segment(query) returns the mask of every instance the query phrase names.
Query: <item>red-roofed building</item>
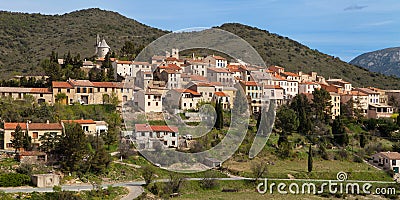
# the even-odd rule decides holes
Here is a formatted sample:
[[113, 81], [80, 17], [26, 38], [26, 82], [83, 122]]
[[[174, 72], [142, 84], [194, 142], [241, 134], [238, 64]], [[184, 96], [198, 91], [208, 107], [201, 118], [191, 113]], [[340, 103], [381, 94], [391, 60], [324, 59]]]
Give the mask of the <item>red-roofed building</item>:
[[240, 81], [240, 84], [244, 91], [248, 99], [249, 103], [251, 106], [251, 112], [253, 113], [257, 113], [261, 111], [262, 99], [263, 91], [262, 84], [258, 84], [254, 81]]
[[220, 82], [222, 85], [227, 86], [232, 86], [233, 84], [233, 76], [231, 72], [230, 72], [225, 68], [215, 68], [211, 67], [207, 69], [207, 77], [208, 81], [213, 82]]
[[279, 66], [272, 66], [268, 67], [268, 69], [269, 70], [275, 73], [276, 74], [280, 74], [285, 72], [284, 68]]
[[95, 135], [96, 133], [96, 122], [94, 120], [90, 119], [80, 119], [76, 120], [61, 120], [61, 123], [66, 124], [76, 123], [80, 125], [85, 133], [85, 134], [90, 135]]
[[116, 79], [119, 76], [124, 78], [131, 77], [135, 78], [138, 71], [140, 70], [147, 71], [151, 71], [151, 64], [147, 62], [129, 61], [118, 61], [118, 60], [112, 63], [115, 72], [114, 74]]
[[372, 164], [377, 166], [388, 170], [392, 170], [397, 178], [400, 174], [400, 153], [398, 152], [393, 152], [387, 151], [389, 152], [380, 152], [373, 155], [372, 156], [370, 162]]
[[4, 138], [3, 142], [4, 142], [2, 145], [3, 149], [9, 150], [13, 150], [14, 148], [12, 146], [11, 140], [12, 140], [15, 133], [15, 130], [18, 125], [20, 126], [23, 132], [27, 132], [28, 134], [32, 139], [32, 144], [33, 146], [38, 147], [41, 145], [40, 138], [42, 136], [47, 132], [48, 132], [55, 135], [61, 135], [62, 133], [63, 127], [61, 123], [25, 123], [23, 122], [19, 123], [15, 123], [5, 122], [4, 125]]
[[139, 149], [153, 149], [157, 148], [157, 143], [161, 144], [165, 147], [177, 148], [178, 147], [178, 143], [179, 133], [178, 128], [174, 126], [158, 125], [139, 124], [135, 124], [135, 128], [134, 141]]
[[231, 109], [233, 108], [233, 104], [232, 99], [228, 94], [220, 91], [216, 92], [215, 92], [213, 97], [212, 100], [213, 103], [217, 103], [217, 101], [221, 102], [222, 106], [223, 109], [226, 110]]
[[220, 56], [210, 55], [205, 58], [202, 60], [206, 63], [211, 67], [221, 68], [225, 68], [227, 65], [227, 59]]
[[201, 99], [202, 101], [202, 96], [199, 92], [189, 89], [173, 89], [168, 92], [166, 96], [166, 101], [168, 106], [173, 109], [188, 110], [198, 110], [198, 103]]
[[55, 103], [57, 102], [70, 105], [75, 103], [79, 103], [84, 105], [93, 104], [104, 104], [113, 103], [109, 101], [114, 94], [119, 100], [119, 106], [122, 106], [122, 103], [132, 99], [133, 93], [133, 88], [130, 83], [118, 82], [92, 82], [88, 80], [73, 80], [71, 79], [65, 82], [52, 82], [52, 102]]
[[150, 112], [161, 113], [162, 111], [162, 94], [158, 92], [154, 91], [138, 91], [135, 95], [134, 102], [139, 108], [140, 109], [145, 112]]
[[201, 94], [201, 99], [206, 102], [211, 102], [213, 96], [216, 89], [214, 85], [208, 82], [191, 82], [187, 85], [189, 85], [188, 89], [195, 91], [196, 91]]
[[10, 96], [14, 99], [24, 99], [26, 95], [30, 95], [33, 96], [35, 101], [40, 104], [45, 102], [49, 104], [52, 104], [52, 91], [47, 88], [32, 88], [12, 87], [0, 87], [0, 96], [2, 97], [6, 97]]
[[280, 106], [284, 104], [285, 102], [284, 93], [284, 89], [278, 85], [264, 85], [263, 90], [263, 95], [267, 98], [275, 101], [275, 106]]
[[318, 83], [314, 82], [304, 82], [299, 84], [299, 93], [306, 93], [311, 94], [315, 91], [314, 90], [322, 88], [320, 87], [322, 86]]

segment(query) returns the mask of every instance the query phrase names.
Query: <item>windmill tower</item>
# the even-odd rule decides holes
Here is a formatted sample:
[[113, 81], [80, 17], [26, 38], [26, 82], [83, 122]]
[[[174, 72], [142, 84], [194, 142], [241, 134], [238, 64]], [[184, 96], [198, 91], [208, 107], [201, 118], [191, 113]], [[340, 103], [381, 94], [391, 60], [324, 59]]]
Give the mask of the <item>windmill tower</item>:
[[100, 38], [98, 34], [97, 33], [96, 44], [96, 52], [95, 52], [98, 58], [104, 58], [106, 54], [110, 51], [110, 48], [106, 42], [104, 38], [100, 41]]

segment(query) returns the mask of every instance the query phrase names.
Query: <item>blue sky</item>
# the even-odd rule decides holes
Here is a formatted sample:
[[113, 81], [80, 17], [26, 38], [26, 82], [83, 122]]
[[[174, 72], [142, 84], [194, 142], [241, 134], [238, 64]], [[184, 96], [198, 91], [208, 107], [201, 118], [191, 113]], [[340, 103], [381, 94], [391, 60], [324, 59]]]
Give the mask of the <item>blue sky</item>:
[[107, 0], [66, 0], [62, 1], [54, 0], [2, 0], [0, 10], [48, 14], [62, 14], [77, 10], [95, 7], [118, 12], [123, 15], [148, 25], [159, 28], [173, 31], [193, 27], [208, 27], [220, 25], [227, 22], [237, 22], [253, 26], [294, 39], [312, 48], [328, 54], [340, 57], [343, 61], [348, 61], [362, 53], [389, 47], [400, 46], [400, 0], [268, 0], [218, 0], [199, 0], [195, 1], [185, 0], [154, 0], [139, 1], [117, 0], [111, 1]]

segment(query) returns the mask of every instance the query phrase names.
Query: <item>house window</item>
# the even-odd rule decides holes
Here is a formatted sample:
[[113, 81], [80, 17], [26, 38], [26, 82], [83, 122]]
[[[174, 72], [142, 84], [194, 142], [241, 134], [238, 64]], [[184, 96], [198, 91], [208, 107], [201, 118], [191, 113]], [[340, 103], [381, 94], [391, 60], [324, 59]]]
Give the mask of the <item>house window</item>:
[[145, 132], [141, 132], [141, 136], [145, 136]]
[[100, 88], [97, 88], [97, 92], [100, 92]]
[[172, 146], [175, 146], [175, 141], [172, 141]]
[[107, 92], [107, 88], [103, 89], [106, 91], [104, 92]]
[[77, 93], [81, 93], [79, 92], [81, 91], [79, 87], [77, 89]]
[[70, 89], [67, 89], [67, 93], [70, 93]]
[[38, 139], [38, 132], [33, 132], [32, 138], [34, 139]]
[[6, 146], [8, 148], [13, 148], [13, 147], [12, 143], [7, 143]]
[[148, 106], [152, 105], [151, 104], [151, 102], [148, 102]]
[[83, 93], [87, 93], [87, 88], [83, 88]]
[[61, 93], [61, 88], [58, 88], [58, 93]]
[[164, 144], [165, 146], [168, 145], [167, 141], [164, 141]]
[[392, 160], [392, 166], [396, 166], [397, 164], [396, 165], [396, 160]]
[[93, 93], [93, 88], [89, 88], [89, 93]]
[[158, 102], [156, 102], [156, 106], [158, 106]]
[[89, 130], [89, 126], [82, 126], [83, 131], [88, 132]]

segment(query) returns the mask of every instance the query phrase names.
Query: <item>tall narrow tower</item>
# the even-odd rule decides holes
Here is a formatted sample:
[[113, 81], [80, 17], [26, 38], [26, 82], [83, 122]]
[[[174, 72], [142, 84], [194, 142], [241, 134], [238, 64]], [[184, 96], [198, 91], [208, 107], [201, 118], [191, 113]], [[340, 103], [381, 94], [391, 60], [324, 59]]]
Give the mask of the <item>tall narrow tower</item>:
[[106, 54], [110, 51], [110, 48], [106, 42], [104, 38], [103, 38], [100, 43], [100, 39], [98, 35], [97, 38], [97, 40], [96, 53], [99, 58], [104, 58]]

